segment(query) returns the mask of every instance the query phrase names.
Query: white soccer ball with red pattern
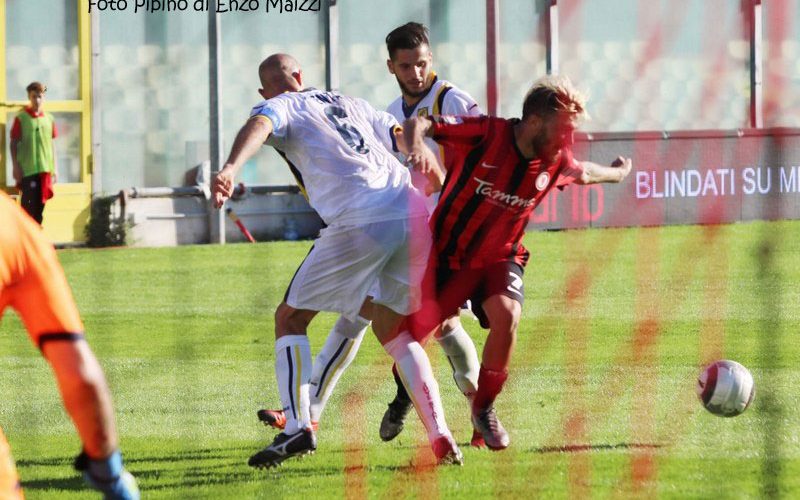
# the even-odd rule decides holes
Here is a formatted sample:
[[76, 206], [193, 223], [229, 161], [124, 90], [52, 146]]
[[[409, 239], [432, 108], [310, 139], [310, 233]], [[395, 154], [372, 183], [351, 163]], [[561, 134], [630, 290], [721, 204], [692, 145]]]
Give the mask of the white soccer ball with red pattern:
[[747, 409], [752, 402], [755, 394], [755, 388], [752, 375], [744, 366], [734, 361], [726, 360], [719, 360], [708, 365], [701, 372], [697, 382], [697, 394], [703, 405], [712, 414], [724, 417], [731, 417], [739, 415]]

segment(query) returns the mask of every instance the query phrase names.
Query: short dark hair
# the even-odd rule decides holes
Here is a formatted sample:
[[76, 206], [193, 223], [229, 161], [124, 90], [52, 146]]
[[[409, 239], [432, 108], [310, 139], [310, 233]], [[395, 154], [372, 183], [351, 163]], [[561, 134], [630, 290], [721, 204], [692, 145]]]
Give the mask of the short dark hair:
[[386, 36], [385, 40], [390, 59], [393, 59], [395, 52], [400, 49], [414, 49], [423, 44], [429, 45], [429, 33], [428, 28], [421, 24], [416, 22], [409, 22], [394, 29]]
[[35, 81], [31, 83], [25, 88], [28, 93], [33, 92], [46, 93], [47, 89], [46, 85], [42, 84], [41, 82]]

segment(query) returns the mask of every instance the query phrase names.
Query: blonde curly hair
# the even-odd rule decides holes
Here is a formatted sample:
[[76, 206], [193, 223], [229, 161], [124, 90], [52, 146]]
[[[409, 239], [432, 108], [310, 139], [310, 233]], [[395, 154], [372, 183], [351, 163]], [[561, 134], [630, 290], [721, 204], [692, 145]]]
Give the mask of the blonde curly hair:
[[590, 118], [586, 110], [586, 97], [573, 84], [567, 76], [559, 75], [548, 75], [537, 80], [528, 92], [524, 100], [522, 114], [523, 119], [532, 114], [544, 117], [557, 113], [566, 113], [573, 116], [577, 121]]

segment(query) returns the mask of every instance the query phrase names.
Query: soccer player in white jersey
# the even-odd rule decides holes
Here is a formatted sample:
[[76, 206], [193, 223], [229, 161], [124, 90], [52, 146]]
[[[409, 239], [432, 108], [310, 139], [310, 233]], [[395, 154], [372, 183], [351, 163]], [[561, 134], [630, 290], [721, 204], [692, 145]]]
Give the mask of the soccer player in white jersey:
[[[385, 40], [389, 57], [387, 64], [390, 73], [394, 75], [402, 93], [386, 110], [401, 123], [414, 116], [443, 115], [467, 115], [478, 116], [483, 113], [476, 101], [467, 93], [445, 80], [439, 78], [432, 68], [432, 54], [430, 47], [428, 29], [420, 23], [410, 22], [395, 29], [387, 35]], [[470, 400], [476, 391], [480, 364], [474, 343], [461, 324], [458, 315], [447, 319], [435, 333], [435, 337], [445, 353], [453, 370], [453, 377], [460, 391]], [[404, 419], [413, 405], [393, 366], [397, 390], [396, 398], [390, 403], [381, 423], [380, 436], [385, 442], [394, 439], [403, 429]], [[442, 169], [447, 170], [443, 153], [436, 142], [428, 138], [427, 146], [436, 154]], [[485, 446], [481, 434], [474, 430], [471, 445], [478, 447]], [[431, 213], [439, 194], [428, 198], [434, 202], [427, 204]], [[427, 183], [424, 176], [414, 171], [415, 178]]]
[[[437, 114], [478, 116], [483, 112], [472, 97], [449, 82], [438, 78], [432, 68], [432, 59], [427, 28], [420, 23], [410, 22], [395, 29], [387, 35], [386, 42], [389, 58], [387, 64], [390, 73], [396, 77], [401, 94], [386, 110], [401, 123], [411, 117]], [[370, 322], [360, 315], [353, 321], [341, 316], [330, 331], [325, 344], [315, 359], [311, 378], [310, 413], [312, 424], [316, 426], [337, 382], [354, 358]], [[467, 398], [471, 398], [476, 390], [480, 364], [473, 341], [461, 324], [457, 315], [446, 320], [435, 336], [445, 353], [453, 370], [453, 377], [459, 389]], [[394, 367], [393, 371], [398, 393], [385, 413], [380, 426], [380, 436], [385, 442], [394, 439], [402, 430], [412, 402]], [[261, 409], [258, 413], [259, 419], [266, 424], [279, 429], [285, 426], [286, 419], [283, 410]], [[419, 173], [411, 172], [414, 183], [424, 190], [427, 179]], [[444, 169], [444, 161], [439, 146], [429, 138], [429, 147], [436, 153]], [[471, 441], [472, 446], [484, 447], [483, 438], [476, 430]], [[437, 195], [428, 197], [427, 205], [430, 212], [435, 207]]]
[[307, 326], [319, 310], [338, 312], [351, 321], [357, 319], [368, 294], [372, 292], [371, 318], [376, 336], [398, 367], [426, 430], [438, 463], [463, 463], [463, 457], [447, 427], [437, 385], [426, 353], [407, 331], [399, 331], [403, 317], [419, 308], [419, 289], [430, 246], [423, 196], [412, 186], [409, 171], [389, 151], [398, 122], [389, 114], [375, 110], [363, 100], [312, 89], [303, 90], [300, 65], [288, 54], [272, 54], [258, 66], [264, 100], [253, 108], [250, 118], [237, 135], [225, 166], [212, 182], [213, 203], [219, 208], [233, 193], [235, 175], [241, 167], [265, 142], [278, 150], [291, 167], [308, 196], [309, 202], [327, 225], [296, 272], [275, 314], [276, 352], [275, 369], [286, 420], [285, 428], [270, 445], [251, 457], [248, 463], [255, 467], [272, 467], [288, 458], [315, 451], [317, 438], [311, 424], [309, 389], [312, 365]]

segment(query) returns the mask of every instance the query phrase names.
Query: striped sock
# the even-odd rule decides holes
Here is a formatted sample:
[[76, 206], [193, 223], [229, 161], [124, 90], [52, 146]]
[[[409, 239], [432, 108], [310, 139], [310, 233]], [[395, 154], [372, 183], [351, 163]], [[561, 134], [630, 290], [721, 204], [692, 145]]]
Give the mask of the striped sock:
[[310, 381], [310, 415], [311, 421], [318, 422], [330, 396], [339, 379], [355, 357], [370, 322], [359, 316], [354, 323], [341, 315], [330, 332], [322, 349], [315, 358]]
[[312, 362], [308, 337], [304, 335], [286, 335], [277, 339], [275, 345], [276, 354], [275, 367], [281, 401], [286, 417], [285, 433], [292, 434], [303, 428], [310, 428], [309, 401], [309, 380], [312, 366]]

